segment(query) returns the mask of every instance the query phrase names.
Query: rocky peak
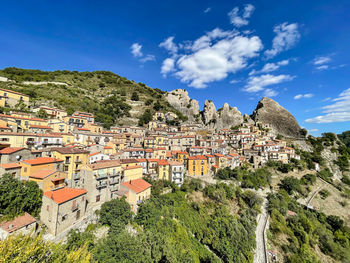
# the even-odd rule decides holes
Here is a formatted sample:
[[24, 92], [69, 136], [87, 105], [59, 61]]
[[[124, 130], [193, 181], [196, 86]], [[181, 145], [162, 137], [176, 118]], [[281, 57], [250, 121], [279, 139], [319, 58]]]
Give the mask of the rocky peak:
[[214, 104], [211, 100], [206, 100], [204, 106], [202, 113], [203, 121], [204, 124], [207, 125], [213, 123], [211, 124], [215, 124], [217, 121], [217, 115], [216, 108]]
[[290, 113], [284, 108], [276, 102], [270, 98], [265, 97], [259, 101], [256, 108], [251, 116], [255, 122], [260, 121], [260, 122], [270, 124], [274, 133], [283, 135], [289, 137], [300, 137], [300, 131], [301, 129], [298, 123], [292, 114]]
[[168, 102], [176, 109], [180, 111], [183, 115], [187, 116], [189, 121], [195, 121], [195, 116], [199, 116], [199, 106], [198, 101], [190, 98], [187, 91], [183, 89], [177, 89], [167, 93], [165, 97]]
[[225, 103], [223, 107], [224, 108], [219, 109], [218, 112], [218, 118], [217, 125], [216, 125], [218, 129], [231, 128], [232, 126], [236, 126], [242, 124], [243, 122], [243, 118], [241, 112], [236, 108], [238, 107], [230, 107], [228, 103]]

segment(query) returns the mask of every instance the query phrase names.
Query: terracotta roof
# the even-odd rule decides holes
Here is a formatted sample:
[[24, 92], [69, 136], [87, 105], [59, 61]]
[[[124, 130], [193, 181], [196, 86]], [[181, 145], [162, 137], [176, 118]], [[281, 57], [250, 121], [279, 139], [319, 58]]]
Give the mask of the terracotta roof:
[[168, 161], [169, 165], [174, 166], [183, 166], [183, 163], [175, 161]]
[[55, 147], [57, 148], [52, 148], [52, 151], [56, 151], [62, 154], [84, 154], [89, 153], [89, 151], [81, 149], [70, 148], [66, 147]]
[[168, 161], [166, 160], [161, 159], [157, 161], [158, 165], [169, 165]]
[[142, 179], [135, 179], [137, 180], [132, 180], [127, 182], [123, 182], [122, 185], [129, 189], [138, 194], [139, 193], [146, 190], [151, 187], [151, 184]]
[[21, 93], [11, 90], [0, 88], [0, 90], [12, 93], [27, 97], [28, 97], [30, 96], [22, 93]]
[[114, 167], [120, 166], [120, 161], [118, 160], [101, 160], [103, 161], [99, 161], [93, 164], [89, 165], [93, 170], [95, 170]]
[[0, 225], [1, 228], [9, 233], [11, 233], [26, 226], [36, 222], [36, 219], [29, 214], [25, 212], [24, 215], [20, 216], [18, 216], [14, 219], [10, 221], [1, 222]]
[[144, 162], [148, 161], [144, 158], [140, 158], [135, 160], [138, 162]]
[[89, 154], [90, 157], [96, 155], [100, 153], [101, 152], [97, 152]]
[[30, 177], [39, 179], [43, 179], [52, 174], [56, 172], [55, 170], [41, 170], [39, 171], [34, 173], [29, 176]]
[[73, 199], [87, 193], [88, 192], [84, 189], [64, 188], [53, 191], [48, 191], [44, 193], [45, 196], [51, 199], [58, 204], [61, 204], [65, 202]]
[[89, 129], [85, 128], [77, 128], [77, 130], [84, 131], [91, 131]]
[[26, 149], [23, 147], [9, 147], [5, 148], [1, 150], [0, 149], [0, 154], [10, 154], [14, 153], [23, 149]]
[[110, 146], [105, 146], [104, 149], [114, 149]]
[[135, 165], [133, 166], [129, 166], [122, 169], [125, 170], [129, 170], [133, 169], [142, 168], [142, 166], [140, 165]]
[[145, 149], [145, 152], [150, 153], [154, 152], [154, 150], [152, 149]]
[[6, 170], [7, 169], [11, 169], [20, 168], [23, 166], [19, 163], [8, 163], [4, 164], [0, 164], [0, 168], [1, 167]]
[[223, 154], [215, 153], [214, 156], [221, 157], [225, 157]]
[[46, 164], [50, 163], [63, 162], [63, 160], [53, 158], [49, 157], [39, 157], [37, 158], [28, 160], [24, 160], [22, 161], [28, 164], [33, 165]]

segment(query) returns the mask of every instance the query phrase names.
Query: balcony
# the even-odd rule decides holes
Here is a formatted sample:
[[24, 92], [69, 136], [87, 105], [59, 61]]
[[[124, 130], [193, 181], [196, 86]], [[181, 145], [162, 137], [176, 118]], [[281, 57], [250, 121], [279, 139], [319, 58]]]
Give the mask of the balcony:
[[82, 162], [82, 160], [78, 159], [80, 160], [77, 160], [73, 161], [77, 164], [83, 163]]
[[95, 176], [97, 180], [99, 180], [107, 178], [107, 174], [105, 173], [100, 172], [102, 173], [97, 173]]
[[107, 182], [100, 182], [96, 184], [96, 188], [98, 189], [103, 188], [107, 186]]
[[118, 191], [119, 187], [116, 185], [112, 186], [111, 185], [110, 190], [111, 192]]
[[73, 177], [74, 180], [79, 180], [80, 178], [80, 174], [74, 174]]
[[111, 185], [118, 184], [119, 182], [119, 180], [110, 180], [109, 183]]
[[73, 205], [72, 208], [72, 212], [73, 212], [79, 209], [79, 204], [75, 204], [77, 205]]

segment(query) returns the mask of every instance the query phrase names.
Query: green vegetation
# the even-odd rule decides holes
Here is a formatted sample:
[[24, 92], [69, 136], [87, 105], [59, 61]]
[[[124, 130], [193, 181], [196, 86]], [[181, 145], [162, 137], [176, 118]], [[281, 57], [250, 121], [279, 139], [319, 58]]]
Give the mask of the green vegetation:
[[18, 235], [11, 235], [5, 240], [0, 242], [0, 262], [29, 262], [27, 263], [36, 262], [51, 262], [58, 263], [62, 262], [71, 263], [86, 263], [91, 262], [91, 255], [88, 250], [86, 245], [81, 246], [76, 249], [67, 249], [66, 245], [51, 243], [53, 242], [45, 242], [41, 236], [32, 237], [28, 235], [24, 236]]
[[339, 139], [340, 140], [348, 147], [350, 147], [350, 131], [346, 131], [341, 134], [339, 134], [337, 135]]
[[[186, 119], [166, 101], [164, 96], [165, 92], [158, 89], [153, 89], [142, 83], [137, 83], [108, 71], [81, 72], [73, 71], [48, 71], [32, 70], [13, 68], [6, 68], [0, 71], [0, 75], [9, 78], [13, 82], [0, 82], [0, 88], [8, 89], [23, 93], [30, 96], [32, 105], [37, 106], [43, 103], [66, 110], [70, 114], [77, 110], [93, 113], [96, 117], [96, 121], [101, 123], [107, 128], [117, 123], [130, 116], [131, 105], [132, 101], [137, 101], [144, 102], [144, 106], [138, 106], [137, 110], [145, 111], [147, 109], [166, 112], [169, 111], [176, 113], [180, 120]], [[45, 82], [60, 82], [58, 83], [43, 83], [39, 85], [27, 84], [23, 84], [24, 81]], [[18, 104], [17, 110], [25, 111], [29, 109]], [[152, 104], [155, 99], [156, 103]]]
[[[339, 217], [331, 215], [327, 217], [325, 214], [314, 211], [306, 210], [292, 198], [291, 198], [286, 191], [281, 189], [278, 193], [270, 194], [268, 197], [269, 202], [268, 209], [271, 217], [270, 222], [270, 234], [269, 232], [270, 241], [276, 246], [281, 248], [283, 252], [285, 262], [320, 262], [315, 252], [318, 246], [322, 253], [328, 255], [337, 261], [348, 262], [350, 258], [350, 230]], [[287, 215], [288, 210], [294, 211], [295, 215]]]
[[223, 169], [219, 169], [215, 177], [219, 179], [226, 180], [236, 180], [242, 182], [241, 186], [244, 188], [252, 188], [256, 189], [265, 187], [269, 185], [271, 180], [271, 173], [265, 168], [261, 168], [254, 170], [250, 170], [246, 168], [240, 168], [242, 167], [231, 169], [227, 167]]
[[35, 182], [31, 181], [21, 181], [15, 178], [9, 174], [5, 174], [0, 177], [0, 214], [4, 216], [0, 219], [2, 220], [12, 219], [16, 216], [26, 212], [36, 217], [39, 217], [42, 201], [42, 191]]

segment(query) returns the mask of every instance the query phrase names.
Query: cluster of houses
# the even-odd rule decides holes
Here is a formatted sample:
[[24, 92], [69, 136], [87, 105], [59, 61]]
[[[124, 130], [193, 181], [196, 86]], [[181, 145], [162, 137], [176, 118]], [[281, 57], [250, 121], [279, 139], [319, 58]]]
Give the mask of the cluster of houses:
[[[105, 202], [117, 198], [124, 197], [135, 213], [142, 202], [150, 197], [152, 186], [143, 179], [167, 180], [181, 186], [186, 176], [194, 178], [213, 177], [218, 170], [226, 167], [235, 168], [249, 162], [253, 167], [258, 168], [270, 160], [287, 163], [293, 158], [300, 158], [295, 153], [294, 149], [287, 146], [285, 141], [276, 139], [269, 131], [269, 125], [261, 123], [243, 125], [234, 130], [228, 129], [213, 131], [206, 129], [198, 124], [184, 124], [180, 126], [170, 126], [163, 122], [166, 118], [175, 117], [171, 115], [167, 116], [161, 112], [157, 112], [147, 127], [135, 127], [131, 126], [113, 127], [108, 131], [96, 123], [93, 114], [84, 112], [75, 112], [70, 116], [63, 110], [42, 106], [34, 110], [34, 112], [45, 111], [48, 118], [39, 118], [30, 113], [11, 112], [7, 114], [0, 114], [0, 175], [8, 173], [18, 179], [36, 182], [43, 191], [43, 200], [40, 218], [52, 235], [57, 235], [65, 231], [98, 208]], [[25, 222], [10, 229], [28, 229], [27, 221], [33, 226], [33, 218], [26, 213], [23, 220], [19, 217], [16, 222]], [[17, 99], [26, 101], [26, 95], [7, 90], [5, 95], [9, 98], [12, 92]], [[8, 227], [15, 224], [6, 222], [7, 230], [3, 229], [1, 224], [0, 238], [6, 235], [1, 235], [1, 230], [10, 233]]]

